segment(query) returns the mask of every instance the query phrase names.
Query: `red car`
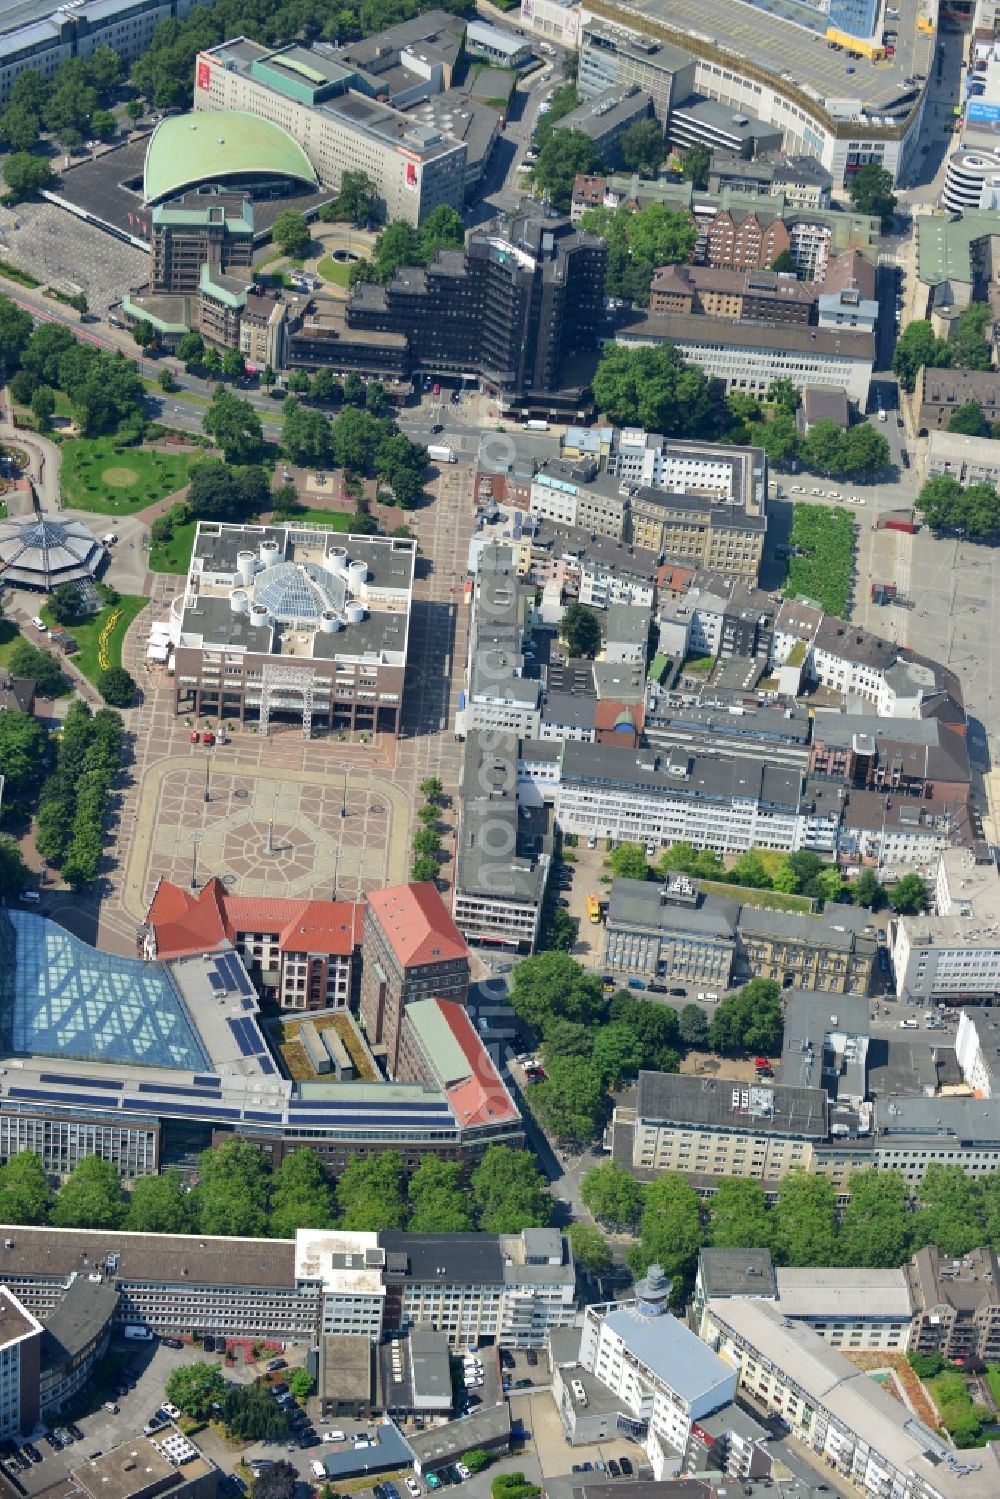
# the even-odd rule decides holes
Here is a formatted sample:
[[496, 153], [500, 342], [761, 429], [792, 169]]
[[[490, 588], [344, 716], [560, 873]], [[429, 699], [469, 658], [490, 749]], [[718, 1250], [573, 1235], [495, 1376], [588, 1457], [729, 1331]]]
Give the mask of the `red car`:
[[440, 386], [438, 383], [434, 383], [432, 389], [432, 394], [436, 395], [440, 394]]
[[200, 742], [200, 734], [198, 730], [192, 729], [189, 736], [190, 741], [192, 744], [196, 744]]
[[207, 746], [211, 746], [215, 744], [215, 734], [210, 730], [205, 730], [203, 736], [203, 743]]

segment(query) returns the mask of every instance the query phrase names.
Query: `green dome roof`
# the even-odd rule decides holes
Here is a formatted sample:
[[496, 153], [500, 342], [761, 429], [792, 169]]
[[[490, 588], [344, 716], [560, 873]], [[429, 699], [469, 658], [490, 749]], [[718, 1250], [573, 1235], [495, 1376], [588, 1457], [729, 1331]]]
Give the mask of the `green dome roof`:
[[265, 175], [284, 176], [316, 185], [316, 174], [301, 146], [280, 126], [243, 112], [198, 110], [183, 116], [170, 116], [161, 122], [151, 136], [146, 154], [144, 177], [144, 199], [153, 204], [207, 181], [223, 181], [230, 176]]

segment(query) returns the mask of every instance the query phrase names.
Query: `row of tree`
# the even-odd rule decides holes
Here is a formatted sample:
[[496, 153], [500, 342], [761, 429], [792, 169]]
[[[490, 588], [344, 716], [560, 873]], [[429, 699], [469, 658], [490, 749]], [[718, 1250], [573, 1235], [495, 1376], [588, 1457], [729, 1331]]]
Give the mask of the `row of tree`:
[[927, 480], [921, 488], [917, 503], [926, 524], [934, 530], [943, 529], [963, 532], [972, 540], [990, 541], [1000, 534], [1000, 496], [994, 486], [986, 482], [973, 483], [963, 488], [959, 481], [950, 475], [936, 475]]
[[40, 390], [46, 390], [45, 408], [50, 416], [54, 406], [53, 391], [62, 391], [71, 403], [73, 417], [85, 437], [114, 432], [125, 442], [138, 441], [145, 427], [144, 388], [134, 363], [123, 356], [82, 343], [65, 324], [44, 321], [35, 329], [31, 316], [5, 297], [0, 297], [0, 356], [9, 377], [12, 398], [19, 404], [34, 405]]
[[91, 885], [97, 876], [111, 807], [110, 793], [121, 764], [124, 725], [119, 714], [107, 708], [93, 712], [84, 700], [74, 698], [63, 722], [54, 769], [41, 786], [36, 824], [36, 846], [41, 857], [61, 871], [64, 879], [77, 889]]
[[333, 1183], [317, 1153], [306, 1147], [293, 1152], [272, 1169], [268, 1155], [250, 1141], [233, 1138], [201, 1154], [196, 1185], [188, 1186], [175, 1169], [138, 1179], [126, 1193], [113, 1164], [96, 1156], [84, 1157], [55, 1194], [49, 1188], [41, 1158], [28, 1151], [15, 1155], [0, 1170], [0, 1222], [130, 1230], [141, 1232], [291, 1238], [299, 1227], [363, 1230], [404, 1227], [415, 1231], [515, 1233], [528, 1226], [546, 1226], [553, 1205], [532, 1155], [500, 1145], [490, 1147], [465, 1183], [461, 1164], [427, 1155], [409, 1175], [397, 1150], [353, 1157]]
[[598, 1221], [615, 1230], [638, 1232], [638, 1242], [629, 1253], [630, 1265], [640, 1274], [655, 1260], [681, 1285], [691, 1281], [700, 1247], [769, 1249], [778, 1265], [801, 1266], [900, 1267], [920, 1247], [934, 1243], [944, 1256], [960, 1256], [978, 1245], [1000, 1245], [1000, 1178], [974, 1179], [958, 1166], [932, 1162], [916, 1189], [896, 1170], [863, 1170], [851, 1174], [847, 1207], [838, 1207], [838, 1189], [828, 1177], [794, 1170], [782, 1179], [775, 1204], [770, 1204], [760, 1183], [746, 1178], [720, 1178], [713, 1194], [705, 1204], [682, 1174], [669, 1172], [644, 1186], [614, 1162], [604, 1162], [587, 1174], [582, 1185], [583, 1202]]

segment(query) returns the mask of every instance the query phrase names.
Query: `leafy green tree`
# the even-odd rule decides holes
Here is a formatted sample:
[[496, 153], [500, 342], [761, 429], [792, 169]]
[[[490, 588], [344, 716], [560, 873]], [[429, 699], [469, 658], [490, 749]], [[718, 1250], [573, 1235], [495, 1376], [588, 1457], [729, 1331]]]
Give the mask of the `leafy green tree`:
[[33, 332], [33, 323], [30, 314], [23, 311], [7, 297], [0, 295], [0, 358], [9, 373], [19, 369], [22, 355], [29, 343]]
[[705, 1045], [708, 1035], [708, 1021], [704, 1012], [694, 1003], [687, 1003], [680, 1011], [679, 1024], [680, 1038], [687, 1046], [700, 1047]]
[[534, 132], [534, 142], [537, 152], [549, 141], [559, 126], [559, 122], [580, 103], [578, 91], [574, 83], [566, 83], [555, 90], [551, 98], [549, 112], [537, 119]]
[[431, 855], [420, 855], [413, 860], [411, 868], [411, 878], [415, 883], [434, 882], [440, 873], [440, 863]]
[[849, 1266], [894, 1268], [902, 1265], [911, 1252], [915, 1221], [910, 1204], [910, 1187], [899, 1171], [870, 1169], [852, 1173], [849, 1184], [850, 1201], [841, 1216], [838, 1237], [838, 1262]]
[[861, 873], [854, 885], [852, 893], [856, 904], [877, 911], [885, 902], [885, 890], [874, 871], [865, 868]]
[[802, 442], [794, 416], [780, 410], [770, 421], [750, 424], [746, 430], [746, 440], [748, 444], [762, 447], [770, 463], [780, 468], [790, 467], [802, 454]]
[[707, 187], [709, 173], [711, 162], [711, 152], [709, 147], [702, 143], [698, 143], [685, 150], [681, 157], [682, 170], [686, 179], [690, 180], [696, 189], [703, 190]]
[[492, 1460], [491, 1454], [480, 1448], [475, 1448], [465, 1453], [462, 1462], [473, 1474], [483, 1471], [489, 1465]]
[[556, 1015], [586, 1024], [596, 1022], [605, 1007], [599, 978], [585, 972], [577, 962], [564, 953], [544, 953], [525, 960], [516, 966], [511, 991], [511, 1005], [519, 1020], [531, 1029], [544, 1031], [547, 1021]]
[[56, 1226], [68, 1228], [113, 1229], [121, 1227], [125, 1216], [125, 1200], [117, 1170], [113, 1164], [97, 1156], [86, 1156], [80, 1160], [58, 1192], [50, 1219]]
[[569, 1225], [567, 1232], [576, 1262], [586, 1271], [593, 1275], [598, 1275], [608, 1271], [612, 1263], [611, 1251], [606, 1241], [597, 1228], [587, 1222], [574, 1222]]
[[907, 325], [897, 340], [893, 356], [892, 367], [903, 389], [909, 392], [914, 389], [918, 372], [921, 367], [946, 367], [950, 362], [950, 351], [946, 340], [937, 338], [929, 320], [915, 320]]
[[177, 357], [182, 361], [189, 372], [200, 367], [205, 354], [205, 346], [200, 336], [193, 332], [187, 332], [178, 340], [175, 350]]
[[179, 1172], [171, 1167], [161, 1173], [137, 1178], [132, 1187], [124, 1226], [130, 1231], [152, 1233], [183, 1234], [191, 1233], [193, 1226], [191, 1196], [186, 1190]]
[[972, 400], [961, 405], [953, 414], [949, 420], [947, 430], [952, 433], [977, 437], [988, 435], [988, 427], [978, 402]]
[[234, 395], [223, 386], [218, 386], [202, 419], [203, 428], [211, 435], [222, 450], [226, 463], [253, 464], [261, 457], [264, 445], [261, 420], [255, 409], [249, 402]]
[[602, 1026], [593, 1038], [591, 1061], [605, 1088], [611, 1091], [617, 1090], [624, 1081], [635, 1078], [645, 1061], [645, 1048], [641, 1037], [625, 1021]]
[[771, 382], [766, 395], [766, 399], [769, 404], [776, 406], [789, 415], [794, 415], [801, 402], [801, 393], [791, 380], [781, 377]]
[[145, 107], [140, 99], [134, 98], [127, 101], [125, 107], [125, 111], [134, 126], [145, 116]]
[[543, 1490], [537, 1485], [527, 1480], [522, 1471], [498, 1474], [493, 1480], [491, 1486], [492, 1499], [538, 1499]]
[[671, 209], [659, 204], [648, 204], [635, 213], [628, 205], [622, 204], [616, 209], [600, 207], [588, 211], [582, 216], [580, 228], [586, 232], [604, 237], [606, 249], [605, 288], [607, 295], [623, 298], [643, 306], [649, 305], [651, 283], [655, 270], [662, 266], [685, 263], [691, 259], [697, 239], [697, 229], [685, 211]]
[[836, 1264], [836, 1189], [829, 1178], [794, 1169], [780, 1183], [776, 1215], [775, 1255], [779, 1262], [793, 1266], [823, 1266]]
[[593, 1026], [555, 1016], [547, 1019], [541, 1051], [543, 1062], [547, 1065], [553, 1060], [566, 1056], [579, 1057], [590, 1060], [593, 1055], [596, 1037]]
[[228, 1389], [220, 1364], [198, 1361], [174, 1369], [168, 1377], [165, 1387], [166, 1398], [186, 1415], [197, 1420], [203, 1420], [210, 1415], [213, 1402], [220, 1402]]
[[472, 1231], [473, 1225], [471, 1209], [463, 1187], [461, 1164], [425, 1154], [409, 1179], [408, 1198], [410, 1208], [409, 1231], [422, 1233], [443, 1232], [455, 1233]]
[[653, 1070], [676, 1071], [680, 1062], [675, 1049], [679, 1041], [679, 1021], [677, 1013], [673, 1008], [639, 998], [630, 991], [625, 990], [613, 995], [608, 1010], [608, 1017], [612, 1024], [625, 1026], [635, 1034], [642, 1047], [643, 1065]]
[[7, 187], [6, 199], [11, 202], [18, 202], [51, 185], [56, 180], [47, 161], [26, 151], [15, 151], [7, 157], [2, 166], [4, 180]]
[[772, 879], [767, 867], [757, 851], [751, 848], [736, 860], [731, 868], [729, 878], [732, 883], [750, 888], [769, 889], [772, 885]]
[[173, 393], [177, 388], [177, 383], [173, 373], [169, 367], [165, 366], [160, 371], [157, 377], [157, 381], [161, 389], [165, 393]]
[[351, 1159], [338, 1180], [335, 1195], [340, 1214], [339, 1227], [360, 1231], [405, 1227], [406, 1207], [402, 1189], [403, 1158], [397, 1150], [385, 1150], [366, 1156], [356, 1156]]
[[51, 421], [56, 409], [56, 398], [54, 392], [49, 385], [40, 384], [33, 390], [31, 398], [31, 411], [40, 432], [46, 432], [50, 429]]
[[360, 226], [365, 225], [372, 216], [377, 200], [377, 187], [370, 177], [363, 171], [345, 171], [342, 175], [336, 206], [336, 215]]
[[725, 997], [716, 1010], [709, 1027], [708, 1041], [712, 1049], [725, 1054], [749, 1054], [772, 1055], [780, 1050], [783, 1028], [780, 988], [775, 981], [756, 978], [741, 989]]
[[308, 224], [304, 215], [298, 211], [289, 208], [277, 216], [272, 227], [272, 240], [285, 255], [294, 259], [304, 259], [310, 249], [311, 237]]
[[295, 395], [308, 396], [311, 386], [310, 377], [305, 370], [296, 369], [292, 371], [288, 378], [288, 389]]
[[312, 1394], [315, 1384], [313, 1377], [306, 1368], [298, 1368], [292, 1370], [287, 1377], [288, 1390], [298, 1401], [305, 1401]]
[[848, 193], [852, 204], [857, 212], [880, 218], [884, 229], [889, 227], [896, 205], [891, 172], [875, 162], [868, 162], [851, 175], [848, 184]]
[[900, 914], [915, 914], [926, 909], [929, 898], [926, 884], [922, 877], [915, 873], [911, 873], [904, 876], [889, 892], [888, 897], [889, 903], [893, 910]]
[[950, 363], [956, 367], [972, 370], [988, 370], [992, 362], [990, 341], [993, 321], [990, 305], [984, 302], [971, 302], [956, 319], [948, 344]]
[[780, 274], [796, 274], [798, 269], [794, 254], [788, 249], [782, 249], [771, 263], [771, 270]]
[[592, 174], [600, 165], [600, 159], [590, 138], [581, 131], [556, 128], [541, 147], [533, 171], [535, 180], [548, 196], [554, 208], [561, 212], [568, 212], [575, 178], [579, 174]]
[[615, 877], [637, 880], [646, 880], [649, 874], [649, 868], [643, 844], [622, 841], [616, 848], [612, 849], [608, 857], [608, 862]]
[[281, 451], [290, 462], [304, 467], [321, 468], [329, 463], [332, 451], [332, 434], [329, 420], [318, 410], [304, 406], [290, 394], [281, 405], [284, 421], [281, 439]]
[[241, 349], [227, 349], [222, 356], [222, 370], [225, 377], [230, 380], [237, 381], [244, 378], [246, 373], [246, 361]]
[[12, 1155], [0, 1169], [0, 1219], [7, 1224], [40, 1225], [47, 1221], [51, 1197], [41, 1156], [25, 1150]]
[[328, 368], [320, 368], [312, 378], [309, 392], [310, 400], [325, 404], [331, 404], [342, 399], [343, 393], [342, 387]]
[[709, 1203], [709, 1223], [712, 1246], [723, 1248], [771, 1248], [774, 1237], [774, 1222], [768, 1208], [763, 1188], [759, 1182], [740, 1178], [722, 1179]]
[[985, 1230], [982, 1186], [959, 1166], [931, 1161], [919, 1186], [914, 1242], [918, 1244], [935, 1244], [944, 1257], [958, 1257], [982, 1243]]
[[4, 778], [4, 796], [23, 796], [37, 785], [48, 742], [48, 737], [40, 722], [31, 715], [12, 709], [0, 712], [0, 773]]
[[545, 1079], [532, 1089], [530, 1100], [532, 1111], [545, 1130], [561, 1141], [582, 1145], [597, 1135], [604, 1108], [604, 1091], [600, 1074], [592, 1062], [580, 1057], [557, 1057], [552, 1059]]
[[266, 1232], [270, 1181], [266, 1157], [261, 1149], [249, 1141], [232, 1136], [216, 1148], [203, 1151], [199, 1161], [198, 1214], [200, 1231], [205, 1234], [238, 1237], [262, 1237]]
[[663, 131], [658, 121], [653, 118], [637, 121], [623, 132], [619, 142], [619, 148], [623, 164], [628, 170], [650, 177], [655, 175], [666, 154]]
[[439, 204], [427, 217], [421, 227], [419, 233], [421, 263], [430, 264], [440, 248], [461, 249], [464, 244], [464, 228], [461, 216], [451, 205]]
[[613, 1160], [607, 1160], [592, 1168], [584, 1177], [581, 1187], [581, 1196], [584, 1204], [592, 1215], [613, 1230], [622, 1231], [632, 1228], [638, 1220], [643, 1205], [643, 1189], [633, 1176]]
[[701, 1242], [701, 1214], [698, 1194], [680, 1172], [664, 1172], [645, 1187], [645, 1205], [640, 1224], [640, 1243], [629, 1250], [628, 1259], [634, 1273], [644, 1273], [651, 1263], [658, 1263], [668, 1277], [678, 1285], [692, 1276]]
[[314, 1150], [303, 1147], [285, 1156], [273, 1173], [271, 1180], [269, 1231], [274, 1238], [294, 1238], [297, 1228], [327, 1228], [333, 1226], [333, 1217], [330, 1184], [322, 1162]]
[[617, 425], [635, 425], [670, 436], [682, 434], [692, 436], [704, 434], [711, 428], [713, 413], [711, 385], [701, 370], [687, 362], [673, 345], [641, 346], [633, 349], [619, 344], [607, 344], [592, 383], [595, 400], [602, 411]]
[[[223, 1422], [231, 1439], [239, 1442], [258, 1441], [276, 1441], [288, 1434], [289, 1418], [270, 1395], [266, 1386], [259, 1382], [248, 1386], [227, 1383], [221, 1401]], [[267, 1486], [260, 1488], [261, 1478], [267, 1477], [278, 1469], [282, 1470], [271, 1491], [285, 1499], [292, 1499], [283, 1470], [289, 1465], [279, 1461], [253, 1482], [254, 1499], [262, 1492], [268, 1492]]]
[[126, 708], [131, 706], [135, 698], [137, 684], [126, 668], [119, 666], [113, 666], [101, 671], [98, 676], [98, 688], [104, 701], [115, 707]]
[[855, 478], [873, 476], [889, 468], [891, 456], [889, 444], [886, 438], [868, 423], [859, 423], [843, 433], [843, 448], [840, 471], [845, 476]]
[[426, 801], [440, 803], [444, 796], [444, 788], [442, 780], [438, 777], [432, 776], [426, 778], [419, 783], [418, 789]]
[[34, 373], [22, 369], [17, 372], [9, 382], [9, 389], [11, 400], [18, 405], [30, 406], [32, 396], [39, 383], [38, 378]]
[[117, 135], [118, 124], [114, 111], [101, 109], [94, 112], [91, 121], [91, 128], [98, 139], [106, 142], [111, 140]]
[[426, 855], [434, 855], [440, 852], [441, 846], [441, 838], [438, 832], [433, 828], [423, 827], [413, 837], [413, 847], [416, 853]]
[[24, 862], [20, 847], [16, 839], [7, 834], [0, 834], [0, 893], [10, 897], [19, 893], [26, 888], [31, 878]]
[[587, 657], [592, 659], [600, 649], [601, 639], [599, 622], [593, 610], [574, 601], [566, 606], [560, 628], [560, 635], [570, 655]]
[[38, 115], [24, 106], [11, 104], [0, 117], [0, 140], [14, 152], [27, 152], [37, 145], [39, 137], [40, 123]]
[[524, 1227], [546, 1227], [551, 1220], [553, 1205], [533, 1154], [504, 1145], [491, 1145], [485, 1152], [470, 1177], [471, 1195], [481, 1233], [520, 1233]]

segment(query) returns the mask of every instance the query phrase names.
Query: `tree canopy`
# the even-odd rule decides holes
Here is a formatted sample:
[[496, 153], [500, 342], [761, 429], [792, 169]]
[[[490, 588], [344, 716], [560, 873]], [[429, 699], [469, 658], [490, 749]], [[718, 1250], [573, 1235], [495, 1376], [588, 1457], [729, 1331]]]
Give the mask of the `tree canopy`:
[[747, 1054], [772, 1055], [780, 1050], [783, 1031], [780, 987], [775, 981], [755, 978], [742, 988], [726, 996], [715, 1011], [709, 1026], [708, 1038], [711, 1049], [726, 1054]]
[[623, 164], [627, 170], [652, 178], [666, 155], [663, 128], [654, 117], [635, 122], [623, 132], [619, 142], [619, 148]]
[[699, 368], [687, 362], [674, 346], [669, 344], [631, 348], [616, 344], [607, 344], [593, 380], [594, 397], [601, 410], [617, 425], [635, 426], [669, 435], [701, 436], [711, 430], [714, 409], [711, 383]]
[[560, 635], [570, 655], [576, 657], [594, 658], [600, 649], [601, 641], [600, 625], [596, 613], [586, 605], [573, 601], [565, 606], [560, 627]]
[[606, 242], [605, 292], [610, 296], [619, 297], [643, 306], [649, 305], [651, 282], [656, 269], [664, 265], [686, 263], [691, 259], [697, 239], [697, 227], [684, 210], [673, 210], [659, 204], [648, 204], [635, 213], [624, 203], [615, 208], [596, 207], [583, 214], [579, 225], [585, 232], [602, 236]]
[[895, 209], [895, 201], [892, 173], [875, 162], [868, 162], [850, 176], [848, 182], [848, 193], [853, 206], [857, 212], [879, 217], [884, 227], [888, 227]]
[[973, 483], [964, 488], [952, 475], [935, 475], [926, 481], [919, 492], [917, 503], [927, 525], [933, 530], [962, 530], [970, 540], [989, 541], [1000, 531], [1000, 499], [994, 487], [986, 482]]
[[590, 174], [600, 169], [601, 163], [591, 138], [582, 131], [556, 128], [540, 148], [533, 172], [535, 180], [547, 195], [554, 208], [561, 212], [569, 211], [574, 180], [578, 174]]

